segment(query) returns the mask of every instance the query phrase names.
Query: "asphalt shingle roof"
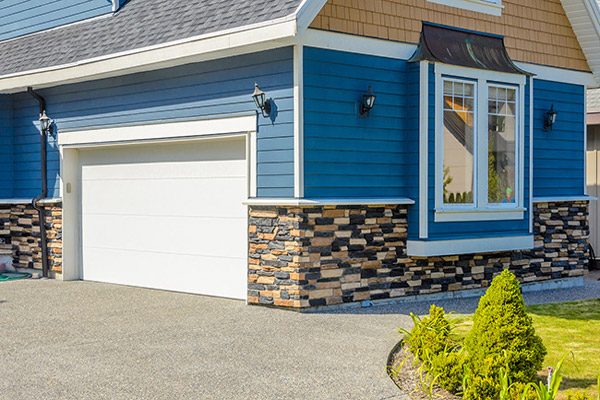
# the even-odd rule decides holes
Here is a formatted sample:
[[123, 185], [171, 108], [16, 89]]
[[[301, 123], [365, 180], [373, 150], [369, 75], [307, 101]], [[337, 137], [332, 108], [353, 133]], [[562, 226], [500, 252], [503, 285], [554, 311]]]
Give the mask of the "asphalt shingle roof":
[[130, 0], [123, 8], [114, 15], [0, 42], [0, 75], [4, 75], [66, 64], [187, 38], [272, 20], [293, 14], [303, 0]]

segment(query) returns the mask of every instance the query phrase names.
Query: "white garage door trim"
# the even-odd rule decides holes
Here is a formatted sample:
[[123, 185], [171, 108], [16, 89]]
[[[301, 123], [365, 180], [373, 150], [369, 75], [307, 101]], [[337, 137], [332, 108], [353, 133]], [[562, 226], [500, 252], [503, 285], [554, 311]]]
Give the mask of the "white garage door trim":
[[230, 137], [245, 137], [246, 143], [247, 162], [248, 192], [251, 197], [256, 195], [256, 116], [246, 117], [241, 117], [207, 120], [154, 124], [131, 127], [116, 127], [104, 129], [75, 131], [59, 133], [59, 141], [61, 157], [61, 192], [63, 200], [63, 280], [82, 280], [81, 245], [79, 236], [80, 226], [80, 200], [81, 192], [78, 183], [80, 178], [79, 157], [79, 149], [106, 146], [113, 146], [159, 142], [196, 141]]

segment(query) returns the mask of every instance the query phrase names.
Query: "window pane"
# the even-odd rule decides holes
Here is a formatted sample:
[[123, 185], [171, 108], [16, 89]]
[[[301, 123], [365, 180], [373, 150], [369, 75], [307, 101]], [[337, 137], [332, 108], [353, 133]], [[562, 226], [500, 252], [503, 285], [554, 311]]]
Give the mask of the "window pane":
[[497, 88], [497, 92], [491, 86], [488, 94], [490, 102], [498, 100], [498, 107], [492, 112], [491, 106], [488, 116], [488, 203], [514, 203], [516, 196], [516, 116], [514, 104], [506, 103], [506, 99], [516, 99], [516, 89]]
[[[473, 102], [474, 84], [453, 82], [453, 96], [450, 104], [445, 104], [444, 114], [443, 145], [443, 200], [445, 204], [473, 203], [474, 165], [474, 153], [475, 149], [474, 142], [474, 107]], [[444, 84], [451, 83], [447, 80]]]

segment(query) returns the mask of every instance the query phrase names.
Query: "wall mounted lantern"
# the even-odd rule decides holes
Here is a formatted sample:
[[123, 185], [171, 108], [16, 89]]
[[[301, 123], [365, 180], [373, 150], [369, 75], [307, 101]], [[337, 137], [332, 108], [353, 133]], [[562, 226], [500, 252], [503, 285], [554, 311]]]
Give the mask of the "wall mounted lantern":
[[255, 89], [252, 97], [256, 105], [261, 111], [263, 117], [268, 117], [271, 112], [271, 106], [270, 101], [266, 99], [266, 94], [259, 87], [257, 83], [255, 83]]
[[368, 91], [363, 96], [363, 100], [360, 106], [360, 115], [363, 116], [369, 116], [369, 111], [373, 108], [376, 98], [376, 97], [373, 93], [371, 85], [369, 85]]
[[43, 133], [51, 133], [50, 131], [52, 124], [52, 119], [47, 116], [45, 110], [43, 110], [41, 115], [39, 119], [40, 123], [40, 128]]
[[550, 110], [546, 112], [544, 119], [544, 131], [547, 131], [552, 130], [552, 127], [556, 120], [557, 114], [554, 110], [552, 105]]

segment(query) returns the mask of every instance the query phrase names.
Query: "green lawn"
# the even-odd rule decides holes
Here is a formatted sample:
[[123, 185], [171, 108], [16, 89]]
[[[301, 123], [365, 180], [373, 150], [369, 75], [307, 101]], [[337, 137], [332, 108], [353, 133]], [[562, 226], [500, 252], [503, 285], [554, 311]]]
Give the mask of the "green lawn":
[[[564, 379], [559, 396], [560, 399], [566, 399], [566, 390], [586, 390], [595, 399], [598, 394], [596, 383], [596, 379], [600, 372], [600, 299], [589, 300], [572, 302], [530, 306], [526, 309], [532, 317], [536, 331], [541, 337], [548, 351], [544, 366], [555, 366], [563, 355], [567, 353], [567, 358], [563, 366]], [[472, 315], [458, 315], [457, 319], [464, 324], [460, 329], [463, 335], [469, 330], [472, 323]]]

